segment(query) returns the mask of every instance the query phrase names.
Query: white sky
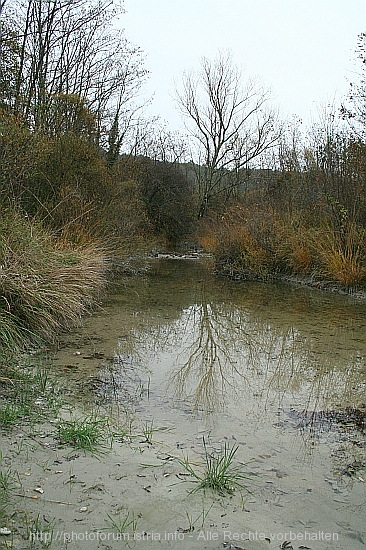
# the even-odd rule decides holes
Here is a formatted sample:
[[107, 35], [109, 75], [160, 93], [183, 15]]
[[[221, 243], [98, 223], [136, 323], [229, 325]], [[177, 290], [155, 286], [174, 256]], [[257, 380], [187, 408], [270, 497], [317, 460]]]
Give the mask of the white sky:
[[258, 76], [265, 87], [271, 88], [274, 102], [284, 116], [298, 115], [306, 126], [318, 117], [319, 108], [328, 102], [338, 104], [347, 92], [350, 81], [357, 82], [355, 52], [358, 34], [366, 31], [366, 0], [123, 0], [126, 12], [120, 19], [119, 26], [125, 29], [126, 37], [133, 43], [141, 47], [147, 56], [146, 67], [151, 73], [146, 90], [147, 95], [156, 94], [148, 113], [158, 115], [168, 122], [171, 129], [182, 129], [181, 119], [171, 96], [174, 89], [174, 80], [179, 86], [184, 70], [198, 69], [202, 55], [214, 60], [219, 50], [230, 49], [235, 63], [244, 69], [244, 78]]

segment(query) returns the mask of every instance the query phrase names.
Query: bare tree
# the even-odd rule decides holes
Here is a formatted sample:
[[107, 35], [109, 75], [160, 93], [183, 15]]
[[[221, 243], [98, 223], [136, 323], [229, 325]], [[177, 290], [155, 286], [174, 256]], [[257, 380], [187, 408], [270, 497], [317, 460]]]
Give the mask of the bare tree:
[[221, 53], [213, 62], [203, 57], [200, 72], [186, 72], [183, 77], [183, 91], [176, 91], [177, 104], [188, 123], [187, 128], [198, 146], [193, 160], [204, 168], [199, 170], [198, 183], [200, 202], [198, 217], [202, 217], [214, 197], [236, 187], [239, 181], [238, 175], [243, 168], [247, 168], [251, 162], [276, 143], [281, 131], [277, 123], [276, 113], [268, 107], [269, 93], [250, 80], [243, 86], [241, 73], [233, 63], [230, 53]]
[[148, 157], [154, 161], [158, 162], [181, 163], [187, 159], [187, 143], [185, 138], [178, 132], [173, 132], [169, 130], [164, 122], [158, 117], [153, 117], [149, 118], [141, 118], [135, 133], [131, 149], [131, 153], [135, 156], [142, 155], [140, 156]]
[[17, 37], [19, 51], [16, 66], [15, 89], [10, 107], [23, 116], [33, 128], [43, 128], [52, 133], [52, 124], [55, 108], [59, 112], [62, 105], [67, 106], [66, 117], [69, 109], [68, 97], [74, 109], [78, 97], [81, 110], [89, 109], [95, 118], [95, 132], [94, 137], [99, 144], [108, 147], [108, 134], [113, 130], [115, 144], [119, 150], [131, 125], [131, 121], [138, 108], [134, 102], [147, 74], [141, 50], [130, 43], [121, 31], [117, 31], [113, 26], [114, 17], [123, 11], [119, 0], [9, 0], [3, 11]]
[[341, 106], [341, 114], [343, 119], [347, 120], [355, 138], [364, 142], [366, 141], [366, 33], [362, 33], [358, 36], [357, 51], [357, 58], [361, 64], [361, 69], [359, 72], [359, 83], [350, 83], [350, 88], [348, 96], [348, 106], [346, 103]]

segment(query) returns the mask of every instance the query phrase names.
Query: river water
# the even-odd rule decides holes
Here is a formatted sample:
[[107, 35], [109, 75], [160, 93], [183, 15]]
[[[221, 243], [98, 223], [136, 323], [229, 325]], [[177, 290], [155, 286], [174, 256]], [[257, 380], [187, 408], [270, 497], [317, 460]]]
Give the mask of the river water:
[[[97, 401], [111, 407], [115, 414], [129, 414], [156, 432], [154, 438], [164, 437], [175, 452], [191, 456], [194, 461], [203, 457], [204, 443], [210, 450], [219, 451], [223, 444], [238, 448], [236, 460], [255, 475], [245, 502], [246, 518], [253, 530], [264, 533], [274, 529], [292, 531], [300, 536], [294, 548], [364, 548], [365, 482], [365, 450], [364, 443], [365, 409], [366, 305], [354, 298], [283, 284], [267, 284], [256, 282], [233, 282], [213, 276], [211, 260], [152, 259], [149, 273], [144, 277], [127, 279], [116, 286], [96, 314], [86, 320], [83, 328], [66, 338], [54, 359], [55, 368], [59, 369], [73, 391], [91, 391]], [[304, 532], [313, 532], [314, 540], [300, 538]]]

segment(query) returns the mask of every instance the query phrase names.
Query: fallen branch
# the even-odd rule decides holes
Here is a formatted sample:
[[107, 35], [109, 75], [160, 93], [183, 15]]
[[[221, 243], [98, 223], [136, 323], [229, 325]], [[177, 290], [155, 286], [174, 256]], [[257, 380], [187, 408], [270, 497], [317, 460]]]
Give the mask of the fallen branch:
[[[50, 503], [54, 503], [64, 505], [77, 506], [77, 504], [73, 503], [66, 502], [43, 498], [42, 501]], [[34, 500], [38, 500], [38, 498], [37, 496], [27, 495], [15, 493], [15, 496], [23, 498], [26, 498]]]

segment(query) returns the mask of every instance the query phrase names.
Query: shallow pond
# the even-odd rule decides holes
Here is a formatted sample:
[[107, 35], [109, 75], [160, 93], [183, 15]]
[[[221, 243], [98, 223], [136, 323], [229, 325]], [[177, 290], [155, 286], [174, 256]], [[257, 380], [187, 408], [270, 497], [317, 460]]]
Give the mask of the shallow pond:
[[[155, 407], [167, 406], [182, 410], [192, 418], [200, 417], [206, 424], [222, 424], [222, 414], [255, 418], [257, 427], [265, 417], [269, 407], [276, 406], [293, 420], [297, 411], [303, 420], [302, 427], [324, 424], [323, 429], [330, 429], [330, 425], [342, 424], [342, 417], [337, 417], [336, 412], [354, 408], [362, 408], [365, 400], [366, 305], [349, 298], [286, 285], [231, 282], [211, 275], [210, 265], [199, 261], [161, 260], [153, 264], [148, 277], [126, 280], [104, 303], [101, 311], [87, 320], [83, 329], [67, 339], [67, 344], [57, 357], [74, 355], [71, 363], [63, 370], [95, 372], [95, 365], [101, 368], [102, 380], [111, 377], [110, 387], [104, 383], [105, 393], [126, 405], [132, 399], [136, 405], [142, 388], [148, 386], [150, 398], [139, 401], [138, 409], [153, 411]], [[84, 349], [79, 358], [72, 346]], [[325, 415], [325, 411], [334, 411], [334, 417]]]
[[[89, 390], [103, 406], [113, 408], [115, 415], [129, 413], [158, 444], [164, 445], [166, 456], [189, 457], [193, 464], [203, 460], [205, 444], [210, 453], [224, 448], [237, 448], [234, 462], [248, 472], [250, 493], [246, 493], [240, 504], [229, 499], [228, 504], [221, 503], [222, 513], [206, 520], [207, 534], [202, 538], [183, 543], [163, 541], [170, 546], [180, 548], [269, 548], [356, 549], [364, 547], [365, 487], [365, 450], [364, 445], [365, 407], [366, 305], [349, 297], [281, 284], [234, 282], [215, 277], [209, 260], [164, 260], [152, 260], [149, 274], [145, 277], [129, 279], [118, 285], [97, 313], [85, 321], [84, 328], [67, 337], [54, 359], [54, 366], [67, 380], [72, 392]], [[186, 489], [180, 497], [173, 491], [175, 503], [161, 487], [155, 491], [144, 486], [147, 503], [131, 489], [128, 495], [128, 508], [141, 511], [141, 532], [166, 532], [174, 527], [174, 519], [181, 514], [179, 524], [184, 523], [184, 511], [200, 504], [183, 502]], [[152, 485], [159, 478], [151, 471]], [[189, 530], [179, 531], [187, 537]], [[155, 547], [152, 539], [149, 548]]]

